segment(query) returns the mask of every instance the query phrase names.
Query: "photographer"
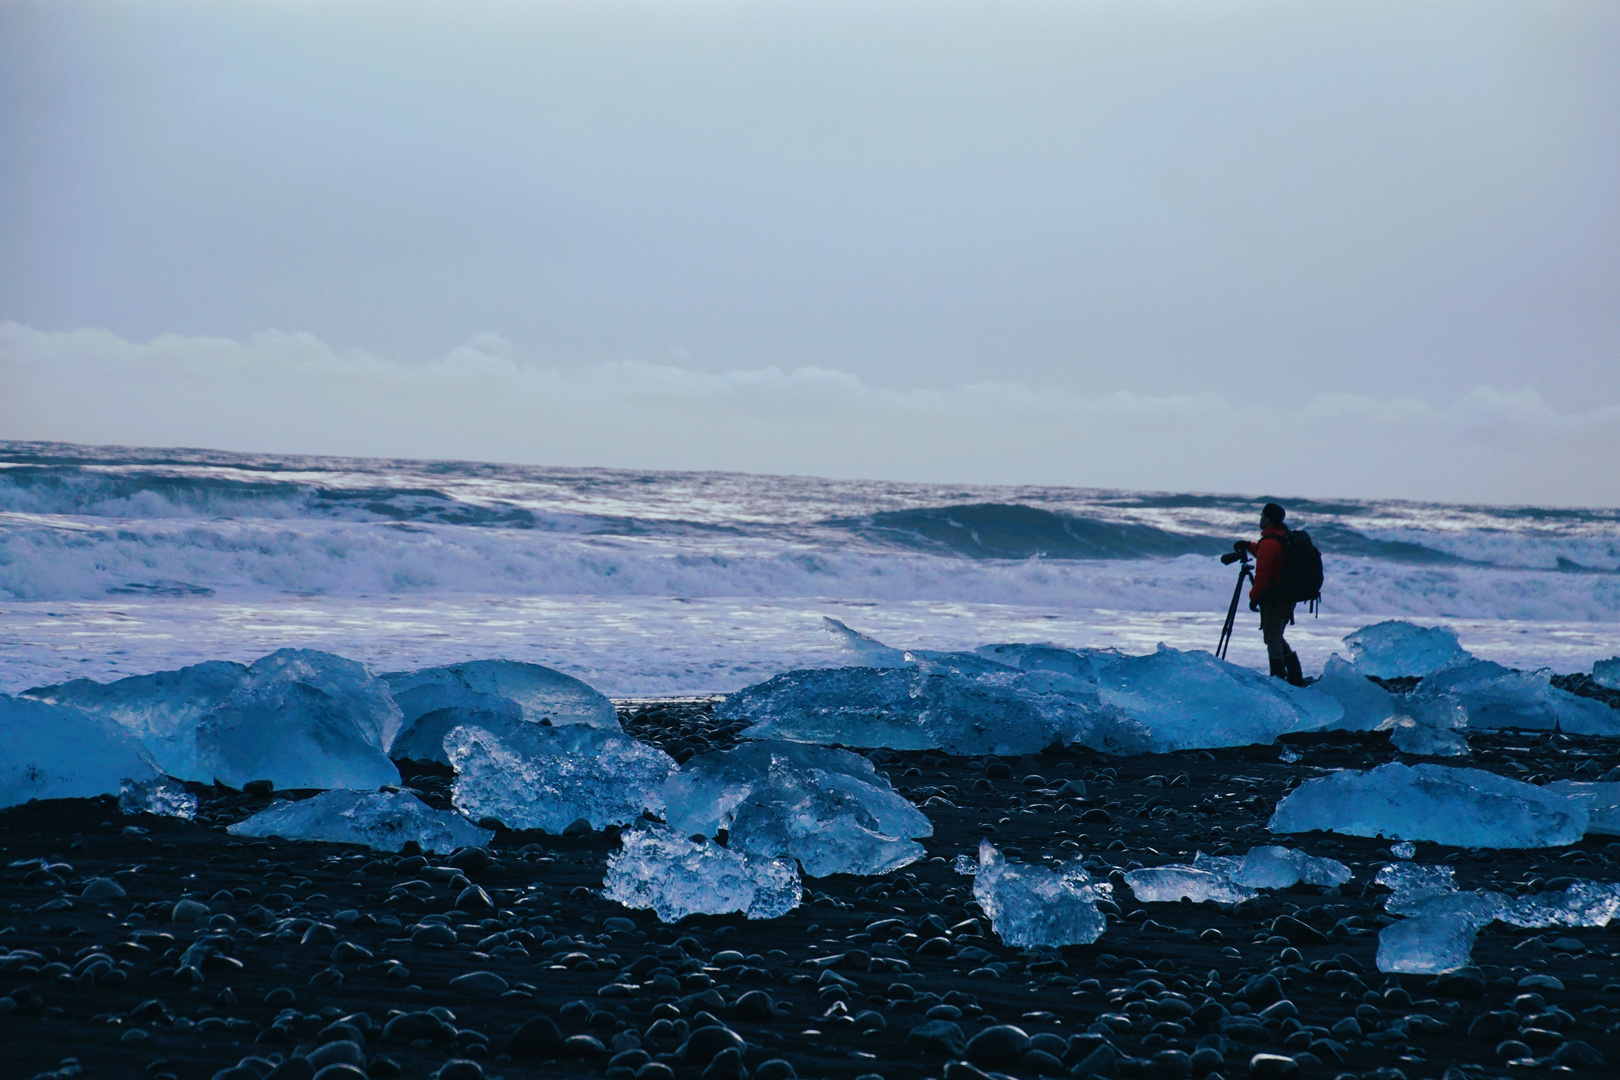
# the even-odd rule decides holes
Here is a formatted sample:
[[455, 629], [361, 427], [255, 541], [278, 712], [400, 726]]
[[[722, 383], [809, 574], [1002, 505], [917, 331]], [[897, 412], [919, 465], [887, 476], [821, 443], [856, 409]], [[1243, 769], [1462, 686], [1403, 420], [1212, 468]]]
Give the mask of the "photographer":
[[1260, 612], [1262, 636], [1267, 648], [1271, 676], [1284, 678], [1294, 686], [1305, 686], [1300, 660], [1285, 640], [1284, 629], [1293, 622], [1295, 601], [1288, 597], [1283, 586], [1283, 571], [1285, 544], [1289, 531], [1285, 523], [1285, 509], [1276, 503], [1267, 503], [1260, 514], [1261, 536], [1258, 541], [1238, 541], [1234, 546], [1234, 552], [1252, 554], [1256, 563], [1250, 595], [1250, 610]]

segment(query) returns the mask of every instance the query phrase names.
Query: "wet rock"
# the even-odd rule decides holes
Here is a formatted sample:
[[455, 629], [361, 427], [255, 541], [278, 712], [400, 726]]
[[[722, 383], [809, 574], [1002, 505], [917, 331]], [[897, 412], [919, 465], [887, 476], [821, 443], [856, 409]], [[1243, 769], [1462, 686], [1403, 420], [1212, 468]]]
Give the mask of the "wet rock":
[[1477, 969], [1464, 968], [1457, 971], [1442, 974], [1435, 981], [1433, 988], [1437, 995], [1458, 999], [1483, 997], [1486, 989], [1486, 981], [1482, 972]]
[[1329, 939], [1320, 930], [1292, 916], [1282, 915], [1273, 921], [1272, 932], [1287, 939], [1290, 944], [1297, 946], [1319, 945], [1326, 944]]
[[740, 1035], [726, 1027], [717, 1024], [696, 1028], [676, 1053], [690, 1066], [706, 1066], [723, 1050], [734, 1049], [740, 1054], [747, 1052], [747, 1044]]
[[1282, 988], [1276, 977], [1270, 974], [1262, 974], [1251, 979], [1240, 989], [1240, 995], [1245, 1002], [1254, 1007], [1259, 1008], [1273, 1004], [1284, 997]]
[[560, 1056], [564, 1058], [591, 1060], [607, 1056], [607, 1050], [597, 1037], [585, 1034], [575, 1034], [563, 1040]]
[[485, 1074], [481, 1065], [474, 1060], [462, 1059], [453, 1059], [444, 1063], [435, 1075], [436, 1080], [483, 1080]]
[[488, 911], [495, 909], [495, 904], [485, 889], [477, 885], [469, 885], [458, 894], [454, 908], [461, 911]]
[[966, 1043], [965, 1056], [970, 1063], [986, 1068], [999, 1069], [1016, 1066], [1030, 1047], [1029, 1037], [1022, 1029], [1013, 1025], [999, 1024], [986, 1028], [975, 1035]]
[[176, 923], [191, 923], [203, 921], [211, 914], [211, 910], [207, 905], [191, 899], [183, 899], [176, 902], [171, 909], [170, 920]]
[[736, 1047], [721, 1050], [702, 1071], [700, 1080], [747, 1080], [748, 1074], [743, 1064], [741, 1053]]
[[1602, 1054], [1586, 1042], [1578, 1040], [1566, 1041], [1552, 1056], [1557, 1065], [1570, 1067], [1601, 1066], [1606, 1064], [1606, 1060]]
[[319, 1046], [308, 1055], [309, 1062], [318, 1072], [327, 1065], [338, 1063], [345, 1063], [358, 1066], [364, 1064], [364, 1050], [358, 1043], [348, 1040], [336, 1040]]
[[1225, 1057], [1220, 1051], [1212, 1047], [1201, 1047], [1191, 1054], [1189, 1060], [1191, 1075], [1199, 1077], [1206, 1076], [1225, 1067]]
[[127, 894], [123, 887], [113, 880], [103, 877], [95, 877], [88, 880], [80, 894], [80, 899], [90, 902], [98, 902], [107, 900], [124, 898]]
[[[964, 1032], [961, 1027], [950, 1019], [934, 1018], [912, 1028], [907, 1037], [908, 1045], [923, 1052], [944, 1054], [956, 1056], [963, 1053], [966, 1043]], [[946, 1010], [957, 1018], [961, 1016], [960, 1010], [953, 1006], [940, 1005], [929, 1010], [930, 1017], [936, 1010]]]
[[761, 1063], [754, 1071], [754, 1080], [797, 1080], [797, 1073], [792, 1064], [783, 1058], [774, 1058]]
[[1520, 1016], [1514, 1011], [1494, 1011], [1482, 1014], [1475, 1018], [1468, 1028], [1468, 1037], [1479, 1042], [1496, 1043], [1517, 1032], [1520, 1026]]
[[1300, 1066], [1296, 1060], [1289, 1056], [1265, 1053], [1257, 1053], [1250, 1058], [1248, 1069], [1249, 1075], [1257, 1080], [1287, 1080], [1299, 1074]]
[[1067, 1071], [1059, 1058], [1048, 1052], [1038, 1049], [1032, 1049], [1022, 1055], [1018, 1067], [1020, 1072], [1048, 1077], [1067, 1076]]
[[513, 1035], [510, 1042], [509, 1053], [514, 1059], [549, 1059], [561, 1056], [564, 1039], [558, 1027], [549, 1017], [537, 1016], [523, 1023]]
[[1150, 1060], [1150, 1066], [1152, 1075], [1163, 1080], [1182, 1080], [1194, 1074], [1190, 1055], [1181, 1050], [1170, 1049], [1156, 1052]]
[[313, 1080], [369, 1080], [365, 1071], [359, 1066], [348, 1063], [334, 1063], [319, 1069], [314, 1075]]
[[737, 1000], [732, 1010], [732, 1014], [739, 1019], [749, 1021], [763, 1021], [775, 1016], [774, 1002], [768, 994], [758, 990], [745, 993]]
[[263, 1080], [312, 1080], [316, 1071], [314, 1066], [304, 1057], [293, 1056], [287, 1058], [267, 1075]]
[[492, 857], [485, 847], [467, 847], [459, 850], [448, 859], [446, 864], [470, 874], [487, 868], [492, 863]]
[[430, 1012], [419, 1011], [404, 1013], [388, 1021], [383, 1028], [383, 1037], [385, 1041], [411, 1042], [417, 1039], [429, 1039], [436, 1042], [448, 1042], [454, 1037], [454, 1030], [447, 1022]]
[[485, 970], [478, 970], [451, 979], [449, 984], [452, 989], [459, 993], [471, 996], [484, 996], [489, 997], [498, 996], [510, 988], [509, 983], [501, 976]]
[[243, 794], [258, 798], [268, 798], [274, 793], [274, 782], [269, 779], [259, 779], [246, 782], [242, 788]]

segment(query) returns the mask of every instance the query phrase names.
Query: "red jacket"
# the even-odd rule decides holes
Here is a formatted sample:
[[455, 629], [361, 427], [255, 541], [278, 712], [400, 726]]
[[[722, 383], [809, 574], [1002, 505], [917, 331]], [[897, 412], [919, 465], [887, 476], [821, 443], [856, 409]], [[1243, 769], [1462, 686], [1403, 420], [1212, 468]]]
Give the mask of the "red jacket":
[[1288, 531], [1285, 526], [1274, 524], [1263, 527], [1260, 541], [1247, 543], [1248, 550], [1255, 557], [1256, 565], [1250, 599], [1257, 603], [1265, 602], [1267, 593], [1280, 582], [1284, 550], [1283, 539]]

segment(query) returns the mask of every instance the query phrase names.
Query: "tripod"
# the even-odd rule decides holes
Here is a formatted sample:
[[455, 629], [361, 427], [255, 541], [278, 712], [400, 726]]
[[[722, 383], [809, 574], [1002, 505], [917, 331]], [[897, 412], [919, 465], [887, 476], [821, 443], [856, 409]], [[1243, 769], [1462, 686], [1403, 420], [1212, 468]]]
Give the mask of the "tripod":
[[1235, 619], [1245, 580], [1253, 580], [1253, 575], [1248, 552], [1229, 552], [1221, 556], [1221, 561], [1226, 564], [1241, 560], [1240, 572], [1223, 626], [1216, 654], [1217, 658], [1224, 659], [1233, 633]]

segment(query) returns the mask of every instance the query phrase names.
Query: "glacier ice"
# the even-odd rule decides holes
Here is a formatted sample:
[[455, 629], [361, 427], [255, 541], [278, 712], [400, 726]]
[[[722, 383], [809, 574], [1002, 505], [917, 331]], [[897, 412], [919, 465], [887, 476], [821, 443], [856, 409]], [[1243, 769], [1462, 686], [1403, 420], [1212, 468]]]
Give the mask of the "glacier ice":
[[33, 799], [84, 798], [120, 792], [125, 781], [150, 782], [160, 779], [158, 768], [142, 745], [117, 723], [82, 709], [30, 699], [0, 695], [0, 808], [19, 805]]
[[1280, 801], [1268, 825], [1272, 833], [1294, 833], [1321, 830], [1351, 835], [1425, 841], [1480, 848], [1556, 847], [1576, 842], [1587, 828], [1588, 811], [1562, 794], [1479, 770], [1427, 764], [1411, 766], [1393, 762], [1365, 772], [1345, 770], [1306, 781]]
[[622, 730], [610, 700], [583, 681], [538, 664], [504, 660], [480, 660], [465, 663], [382, 675], [402, 711], [402, 731], [389, 747], [393, 757], [449, 763], [443, 748], [443, 738], [455, 726], [477, 726], [501, 736], [518, 724], [583, 725], [613, 732]]
[[1620, 690], [1620, 655], [1612, 658], [1595, 662], [1592, 671], [1592, 677], [1595, 682], [1608, 689]]
[[1607, 782], [1556, 781], [1545, 785], [1546, 790], [1555, 792], [1576, 801], [1587, 810], [1589, 821], [1586, 831], [1586, 835], [1620, 835], [1620, 783]]
[[1303, 852], [1277, 845], [1254, 846], [1244, 857], [1208, 856], [1200, 852], [1195, 854], [1193, 867], [1222, 874], [1240, 886], [1268, 889], [1288, 889], [1300, 883], [1328, 887], [1339, 886], [1350, 880], [1352, 873], [1344, 864], [1330, 858], [1311, 856]]
[[444, 738], [445, 751], [456, 771], [453, 787], [453, 803], [475, 820], [491, 817], [514, 829], [538, 829], [557, 834], [582, 817], [595, 828], [632, 822], [645, 812], [663, 810], [662, 786], [676, 766], [664, 752], [623, 735], [580, 724], [558, 727], [525, 723], [500, 735], [475, 726], [453, 728]]
[[1256, 891], [1239, 885], [1221, 873], [1198, 867], [1179, 865], [1168, 865], [1129, 871], [1123, 876], [1138, 900], [1145, 903], [1174, 903], [1186, 898], [1194, 903], [1238, 904], [1259, 896]]
[[692, 914], [742, 913], [749, 919], [777, 918], [800, 905], [803, 886], [793, 859], [746, 855], [710, 841], [689, 838], [666, 826], [643, 822], [620, 835], [621, 848], [608, 857], [603, 896], [630, 908], [653, 910], [662, 922], [671, 923]]
[[480, 828], [459, 814], [433, 809], [409, 793], [336, 788], [299, 801], [279, 800], [268, 808], [227, 828], [231, 835], [254, 837], [281, 836], [288, 839], [313, 840], [362, 845], [382, 851], [400, 852], [407, 841], [416, 841], [424, 851], [447, 853], [459, 847], [484, 846], [495, 834]]
[[1004, 944], [1026, 948], [1094, 943], [1106, 928], [1106, 921], [1096, 906], [1097, 899], [1106, 898], [1108, 885], [1096, 883], [1078, 862], [1069, 862], [1056, 869], [1038, 865], [1009, 863], [988, 840], [980, 842], [978, 870], [974, 877], [973, 894]]
[[1323, 673], [1311, 686], [1312, 690], [1333, 698], [1342, 708], [1343, 716], [1331, 726], [1337, 730], [1358, 731], [1373, 731], [1398, 712], [1397, 700], [1393, 695], [1358, 671], [1335, 652], [1327, 660]]
[[1389, 620], [1365, 627], [1343, 638], [1349, 652], [1352, 665], [1363, 674], [1382, 678], [1421, 677], [1430, 675], [1448, 666], [1472, 658], [1461, 646], [1455, 632], [1445, 627], [1423, 627], [1399, 620]]
[[194, 819], [200, 801], [177, 783], [161, 778], [144, 781], [129, 779], [123, 781], [119, 795], [119, 807], [122, 814], [134, 816], [143, 813]]
[[880, 668], [904, 666], [909, 660], [903, 650], [895, 649], [869, 636], [852, 629], [838, 619], [823, 617], [823, 626], [845, 654], [857, 661], [860, 666]]
[[1404, 753], [1419, 756], [1439, 757], [1462, 756], [1468, 754], [1470, 748], [1465, 738], [1455, 731], [1424, 725], [1409, 717], [1402, 716], [1387, 722], [1386, 728], [1389, 732], [1391, 744]]
[[196, 728], [196, 749], [212, 779], [238, 790], [251, 780], [270, 779], [278, 789], [374, 787], [401, 781], [396, 767], [340, 700], [306, 683], [276, 682], [248, 686], [202, 717]]
[[317, 650], [281, 649], [248, 665], [218, 661], [101, 684], [84, 679], [28, 691], [28, 696], [83, 708], [117, 721], [142, 742], [164, 772], [177, 778], [207, 783], [216, 780], [237, 787], [250, 780], [270, 779], [280, 788], [364, 787], [398, 782], [399, 776], [383, 750], [399, 727], [400, 713], [385, 685], [354, 661]]
[[1525, 928], [1570, 927], [1605, 927], [1620, 911], [1620, 885], [1577, 880], [1560, 890], [1509, 897], [1489, 890], [1461, 891], [1455, 883], [1453, 867], [1440, 865], [1426, 866], [1404, 861], [1382, 867], [1374, 882], [1392, 889], [1384, 903], [1387, 911], [1406, 918], [1381, 930], [1376, 962], [1380, 971], [1436, 974], [1468, 965], [1478, 932], [1494, 920]]
[[1408, 697], [1417, 708], [1452, 703], [1465, 714], [1468, 728], [1517, 728], [1541, 730], [1559, 730], [1566, 733], [1607, 736], [1620, 735], [1620, 712], [1601, 702], [1575, 695], [1552, 685], [1549, 671], [1519, 671], [1488, 661], [1470, 659], [1427, 677]]
[[815, 878], [841, 872], [877, 876], [908, 864], [925, 855], [915, 838], [933, 835], [927, 816], [899, 794], [866, 758], [846, 751], [780, 741], [762, 741], [692, 758], [669, 778], [663, 789], [666, 822], [683, 834], [715, 835], [722, 828], [728, 832], [728, 848], [754, 856], [787, 856], [797, 859], [804, 873]]
[[754, 721], [746, 734], [752, 738], [897, 749], [938, 749], [958, 754], [1038, 752], [1051, 745], [1082, 745], [1108, 753], [1125, 754], [1272, 742], [1279, 734], [1324, 728], [1339, 722], [1346, 713], [1336, 698], [1309, 688], [1299, 689], [1199, 651], [1184, 652], [1163, 646], [1144, 657], [1099, 650], [1061, 650], [1051, 646], [997, 645], [969, 653], [908, 652], [905, 666], [842, 667], [788, 672], [729, 696], [716, 712], [720, 718]]

